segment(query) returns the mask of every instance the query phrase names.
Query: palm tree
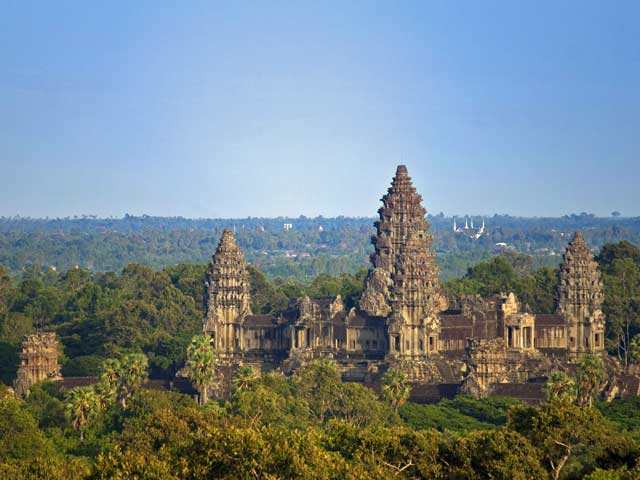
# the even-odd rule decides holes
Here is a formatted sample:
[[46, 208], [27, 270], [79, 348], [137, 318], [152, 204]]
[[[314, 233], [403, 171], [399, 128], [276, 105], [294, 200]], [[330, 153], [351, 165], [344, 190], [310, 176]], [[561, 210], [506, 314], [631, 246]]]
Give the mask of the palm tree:
[[204, 405], [208, 400], [208, 389], [212, 387], [216, 382], [217, 378], [216, 366], [217, 362], [216, 354], [211, 341], [211, 338], [205, 335], [197, 335], [192, 340], [187, 350], [187, 354], [186, 367], [188, 371], [188, 375], [191, 380], [194, 387], [199, 393], [199, 404]]
[[579, 406], [586, 407], [591, 407], [595, 398], [597, 397], [606, 379], [606, 373], [603, 361], [601, 357], [594, 355], [588, 355], [580, 358], [576, 375], [577, 393], [577, 402]]
[[258, 376], [251, 367], [243, 366], [239, 367], [232, 381], [235, 392], [240, 392], [247, 389], [257, 380]]
[[559, 401], [567, 401], [573, 403], [576, 399], [576, 388], [575, 381], [565, 373], [560, 371], [554, 371], [549, 376], [545, 388], [547, 400], [552, 401], [558, 400]]
[[102, 364], [98, 383], [96, 386], [96, 392], [98, 395], [101, 408], [105, 409], [117, 399], [118, 389], [118, 385], [120, 381], [121, 371], [122, 367], [120, 361], [116, 359], [107, 359]]
[[96, 392], [99, 397], [101, 408], [107, 408], [107, 406], [117, 400], [124, 410], [127, 406], [127, 400], [132, 396], [135, 391], [139, 389], [147, 377], [148, 361], [147, 357], [143, 354], [126, 354], [121, 360], [115, 359], [108, 359], [102, 365], [99, 383], [96, 386]]
[[410, 386], [408, 382], [406, 374], [400, 370], [396, 370], [391, 368], [382, 376], [382, 393], [385, 400], [389, 401], [396, 412], [398, 411], [399, 407], [407, 401], [410, 395]]
[[119, 374], [119, 380], [117, 385], [118, 399], [123, 409], [126, 409], [127, 401], [135, 391], [139, 389], [147, 378], [148, 374], [148, 358], [143, 354], [138, 353], [136, 354], [129, 354], [123, 357]]
[[98, 409], [98, 399], [93, 388], [89, 387], [78, 387], [71, 389], [68, 393], [65, 408], [68, 415], [71, 420], [71, 424], [74, 429], [80, 433], [80, 440], [84, 441], [84, 432], [87, 426]]

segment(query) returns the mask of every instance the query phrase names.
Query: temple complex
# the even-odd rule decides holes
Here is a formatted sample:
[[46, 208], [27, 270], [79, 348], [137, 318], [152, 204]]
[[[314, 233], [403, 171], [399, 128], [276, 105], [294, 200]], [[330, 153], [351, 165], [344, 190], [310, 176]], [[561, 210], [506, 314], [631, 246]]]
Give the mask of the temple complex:
[[581, 355], [604, 352], [604, 316], [601, 309], [603, 298], [600, 273], [581, 232], [569, 243], [561, 266], [556, 310], [554, 314], [534, 314], [510, 292], [489, 298], [469, 297], [450, 306], [441, 286], [425, 209], [405, 166], [400, 165], [382, 202], [372, 241], [374, 250], [364, 292], [356, 307], [346, 309], [341, 298], [308, 298], [292, 299], [287, 310], [279, 315], [254, 315], [251, 310], [250, 286], [244, 258], [230, 230], [225, 230], [210, 267], [207, 285], [207, 311], [203, 330], [214, 339], [222, 363], [231, 368], [246, 364], [259, 371], [280, 370], [290, 374], [310, 360], [326, 357], [335, 361], [347, 381], [375, 382], [389, 366], [403, 370], [416, 386], [451, 387], [477, 396], [488, 395], [506, 385], [521, 385], [546, 377], [550, 371], [571, 364]]

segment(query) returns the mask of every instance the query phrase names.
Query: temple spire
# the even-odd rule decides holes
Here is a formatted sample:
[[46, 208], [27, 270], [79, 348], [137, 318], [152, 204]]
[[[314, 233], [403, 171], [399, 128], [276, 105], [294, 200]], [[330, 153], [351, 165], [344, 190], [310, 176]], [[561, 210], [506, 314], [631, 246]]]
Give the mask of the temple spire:
[[383, 205], [379, 210], [379, 220], [375, 222], [377, 233], [372, 239], [374, 250], [371, 260], [374, 267], [367, 280], [367, 287], [360, 303], [361, 308], [371, 315], [386, 316], [394, 310], [409, 322], [419, 323], [438, 309], [441, 303], [441, 292], [438, 269], [433, 254], [430, 249], [432, 240], [428, 222], [425, 217], [426, 211], [421, 205], [422, 197], [417, 193], [405, 165], [399, 165], [386, 195], [381, 198]]
[[231, 230], [225, 228], [212, 260], [208, 274], [207, 302], [207, 314], [204, 326], [205, 332], [211, 333], [216, 339], [216, 347], [224, 350], [230, 350], [236, 348], [241, 348], [241, 336], [237, 330], [246, 316], [251, 314], [250, 285], [244, 257]]
[[601, 275], [597, 263], [594, 259], [592, 253], [585, 240], [582, 232], [578, 231], [567, 247], [560, 269], [560, 279], [558, 293], [558, 312], [564, 316], [569, 326], [569, 350], [575, 352], [587, 352], [604, 349], [604, 316], [602, 312], [602, 305], [604, 296]]

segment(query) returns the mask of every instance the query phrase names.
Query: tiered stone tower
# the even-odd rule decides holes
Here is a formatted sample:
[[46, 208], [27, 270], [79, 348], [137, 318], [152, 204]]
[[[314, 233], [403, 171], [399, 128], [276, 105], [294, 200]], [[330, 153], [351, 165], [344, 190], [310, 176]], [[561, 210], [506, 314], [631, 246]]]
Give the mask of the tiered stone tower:
[[215, 253], [208, 274], [208, 283], [206, 304], [207, 310], [207, 315], [205, 320], [204, 331], [213, 337], [216, 348], [222, 355], [242, 352], [244, 343], [242, 327], [246, 316], [251, 314], [250, 301], [250, 285], [244, 257], [231, 231], [225, 229]]
[[22, 397], [28, 396], [31, 386], [38, 382], [45, 380], [57, 380], [61, 379], [60, 368], [58, 361], [59, 354], [56, 334], [52, 332], [42, 332], [25, 336], [22, 342], [20, 356], [20, 363], [17, 374], [17, 378], [14, 383], [14, 387], [16, 394]]
[[371, 258], [373, 269], [368, 276], [366, 288], [359, 307], [369, 315], [387, 317], [390, 355], [403, 358], [424, 356], [438, 351], [438, 337], [440, 326], [438, 314], [446, 308], [446, 301], [440, 285], [438, 268], [430, 248], [432, 240], [428, 222], [425, 218], [426, 211], [421, 204], [422, 198], [416, 191], [408, 174], [406, 166], [399, 165], [387, 194], [381, 199], [383, 206], [378, 210], [380, 219], [374, 223], [378, 233], [371, 239], [375, 250]]
[[567, 248], [560, 269], [560, 278], [558, 296], [558, 313], [566, 319], [568, 326], [568, 349], [570, 353], [589, 353], [604, 350], [604, 315], [602, 311], [603, 289], [600, 272], [591, 252], [581, 232], [577, 232]]

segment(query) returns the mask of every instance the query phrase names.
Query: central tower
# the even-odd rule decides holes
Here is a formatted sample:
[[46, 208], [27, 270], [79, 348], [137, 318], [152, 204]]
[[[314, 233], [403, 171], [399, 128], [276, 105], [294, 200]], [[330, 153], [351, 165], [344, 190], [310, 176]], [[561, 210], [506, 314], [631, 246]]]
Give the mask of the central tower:
[[246, 316], [251, 315], [251, 304], [249, 279], [244, 257], [231, 231], [225, 228], [209, 268], [206, 297], [206, 316], [204, 326], [204, 332], [212, 336], [216, 349], [223, 354], [229, 354], [241, 352], [245, 346], [243, 336], [243, 327]]
[[369, 315], [386, 317], [389, 340], [389, 351], [392, 356], [415, 357], [438, 352], [439, 313], [446, 308], [446, 301], [440, 285], [438, 268], [431, 250], [432, 237], [429, 231], [429, 224], [425, 217], [426, 211], [421, 204], [423, 198], [417, 193], [405, 165], [399, 165], [388, 192], [381, 199], [383, 205], [378, 211], [380, 219], [375, 222], [376, 234], [372, 238], [374, 252], [371, 257], [373, 268], [368, 275], [365, 291], [360, 302], [360, 308]]

